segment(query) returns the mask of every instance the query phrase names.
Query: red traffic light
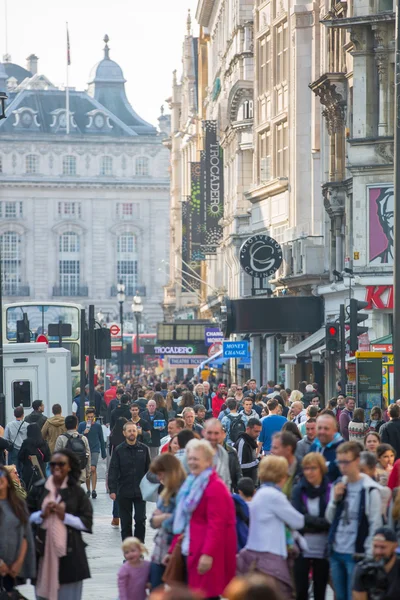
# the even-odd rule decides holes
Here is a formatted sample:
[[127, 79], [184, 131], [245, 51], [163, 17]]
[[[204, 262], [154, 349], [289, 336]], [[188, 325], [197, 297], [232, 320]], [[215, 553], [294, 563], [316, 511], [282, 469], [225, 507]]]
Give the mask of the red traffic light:
[[329, 335], [333, 337], [337, 335], [338, 333], [338, 329], [334, 326], [329, 326], [328, 331]]

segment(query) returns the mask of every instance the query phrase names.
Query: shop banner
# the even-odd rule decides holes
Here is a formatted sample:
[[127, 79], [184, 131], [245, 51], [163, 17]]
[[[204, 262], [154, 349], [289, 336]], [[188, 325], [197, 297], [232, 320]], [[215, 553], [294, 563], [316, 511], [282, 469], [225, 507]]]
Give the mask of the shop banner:
[[219, 223], [224, 213], [223, 159], [223, 152], [217, 140], [217, 121], [211, 120], [203, 121], [204, 137], [204, 154], [202, 162], [201, 160], [202, 184], [203, 188], [201, 196], [201, 202], [202, 220], [204, 224], [202, 251], [207, 255], [216, 254], [216, 250], [222, 240], [223, 235], [223, 231]]
[[201, 206], [201, 162], [193, 162], [190, 164], [191, 180], [191, 195], [189, 199], [190, 205], [190, 213], [189, 217], [190, 221], [190, 257], [192, 261], [200, 261], [206, 259], [201, 249], [202, 235], [203, 225], [202, 221]]

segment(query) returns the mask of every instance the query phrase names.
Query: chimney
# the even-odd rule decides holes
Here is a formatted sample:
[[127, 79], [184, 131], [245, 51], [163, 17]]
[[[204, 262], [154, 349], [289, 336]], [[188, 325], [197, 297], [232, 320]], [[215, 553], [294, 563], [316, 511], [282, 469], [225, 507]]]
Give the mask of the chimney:
[[37, 74], [38, 68], [38, 58], [35, 54], [32, 54], [26, 58], [27, 62], [26, 68], [34, 75]]

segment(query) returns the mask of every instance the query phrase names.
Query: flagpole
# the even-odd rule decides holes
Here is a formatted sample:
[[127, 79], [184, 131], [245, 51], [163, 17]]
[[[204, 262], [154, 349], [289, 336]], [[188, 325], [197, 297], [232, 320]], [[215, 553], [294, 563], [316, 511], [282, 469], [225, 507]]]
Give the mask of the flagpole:
[[67, 53], [66, 76], [66, 134], [69, 135], [70, 131], [70, 120], [69, 113], [70, 115], [69, 98], [69, 74], [70, 54], [69, 37], [68, 26], [68, 22], [66, 23], [67, 41]]

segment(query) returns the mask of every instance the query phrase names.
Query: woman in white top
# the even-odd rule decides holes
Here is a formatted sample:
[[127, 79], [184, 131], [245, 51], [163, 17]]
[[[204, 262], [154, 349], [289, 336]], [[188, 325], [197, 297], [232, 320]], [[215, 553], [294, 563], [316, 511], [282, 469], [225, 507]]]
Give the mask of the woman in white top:
[[262, 484], [249, 505], [250, 517], [248, 540], [245, 548], [239, 553], [237, 567], [239, 573], [246, 573], [252, 570], [260, 571], [275, 579], [284, 599], [292, 598], [292, 585], [287, 560], [287, 539], [291, 537], [287, 532], [287, 528], [296, 530], [303, 529], [305, 520], [304, 516], [293, 507], [283, 493], [282, 488], [287, 478], [288, 464], [285, 458], [269, 455], [260, 461], [259, 472], [259, 479]]

